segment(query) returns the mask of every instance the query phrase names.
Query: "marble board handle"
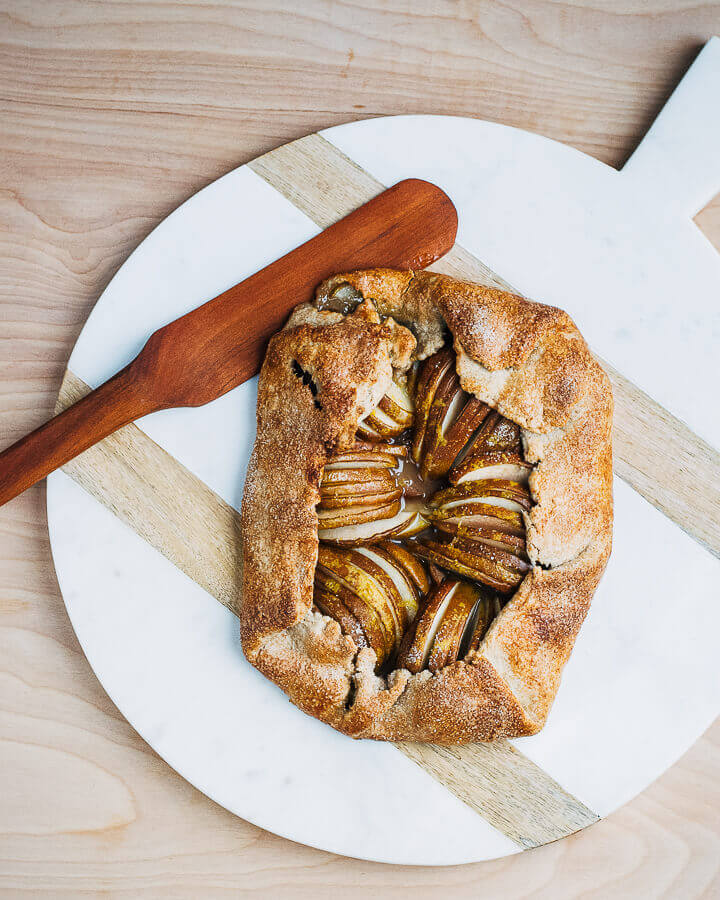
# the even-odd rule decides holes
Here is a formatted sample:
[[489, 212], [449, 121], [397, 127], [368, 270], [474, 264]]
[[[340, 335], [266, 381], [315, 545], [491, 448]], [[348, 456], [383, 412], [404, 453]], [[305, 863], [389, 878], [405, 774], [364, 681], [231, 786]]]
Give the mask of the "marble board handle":
[[632, 180], [637, 188], [658, 199], [672, 213], [693, 218], [720, 190], [720, 37], [712, 37], [705, 45], [661, 111], [643, 140], [623, 168], [622, 175]]

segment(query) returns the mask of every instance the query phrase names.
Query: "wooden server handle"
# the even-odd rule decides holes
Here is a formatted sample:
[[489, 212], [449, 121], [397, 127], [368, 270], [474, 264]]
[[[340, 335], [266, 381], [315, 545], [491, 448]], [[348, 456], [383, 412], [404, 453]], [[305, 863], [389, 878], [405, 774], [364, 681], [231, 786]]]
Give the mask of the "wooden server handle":
[[376, 266], [422, 269], [451, 249], [457, 232], [457, 214], [451, 201], [439, 187], [418, 179], [407, 179], [389, 188], [312, 239], [229, 290], [152, 334], [139, 356], [122, 371], [74, 405], [0, 454], [0, 506], [118, 429], [144, 415], [164, 408], [204, 405], [251, 377], [259, 368], [267, 339], [281, 327], [292, 307], [311, 298], [316, 285], [331, 274]]
[[131, 364], [90, 394], [14, 444], [0, 454], [0, 505], [8, 501], [110, 434], [156, 408], [155, 404], [143, 398]]

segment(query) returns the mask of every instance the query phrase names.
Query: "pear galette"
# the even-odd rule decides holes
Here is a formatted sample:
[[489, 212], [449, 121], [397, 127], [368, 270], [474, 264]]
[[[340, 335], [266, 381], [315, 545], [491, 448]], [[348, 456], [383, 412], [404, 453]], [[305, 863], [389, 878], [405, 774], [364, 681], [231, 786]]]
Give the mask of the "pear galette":
[[296, 706], [354, 737], [456, 743], [530, 734], [542, 728], [562, 673], [610, 552], [612, 523], [611, 392], [609, 382], [567, 313], [510, 294], [427, 272], [372, 270], [334, 276], [319, 287], [314, 304], [301, 304], [269, 345], [259, 380], [256, 441], [248, 470], [242, 512], [244, 571], [240, 632], [249, 662], [284, 689]]

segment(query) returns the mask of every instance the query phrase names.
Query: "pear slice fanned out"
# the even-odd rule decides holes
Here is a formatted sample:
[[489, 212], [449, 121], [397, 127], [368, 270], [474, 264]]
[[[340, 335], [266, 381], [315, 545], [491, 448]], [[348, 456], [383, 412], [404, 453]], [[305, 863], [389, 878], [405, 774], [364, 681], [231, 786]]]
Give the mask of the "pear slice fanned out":
[[428, 478], [428, 457], [432, 456], [442, 438], [443, 430], [450, 422], [455, 420], [463, 407], [466, 396], [460, 387], [458, 378], [454, 365], [450, 365], [445, 371], [438, 383], [432, 400], [425, 425], [420, 464], [421, 475]]
[[[353, 560], [349, 551], [330, 548], [321, 544], [318, 549], [318, 561], [315, 577], [316, 583], [323, 589], [337, 596], [344, 604], [362, 623], [371, 645], [376, 651], [380, 665], [396, 650], [402, 634], [399, 617], [391, 596], [387, 593], [385, 584], [380, 581], [375, 574]], [[372, 639], [365, 626], [369, 621], [375, 630]], [[382, 635], [380, 639], [375, 623], [379, 624]]]
[[479, 542], [465, 542], [457, 539], [447, 542], [426, 539], [416, 543], [414, 550], [419, 556], [443, 568], [486, 585], [502, 593], [509, 593], [517, 587], [531, 567], [529, 563], [510, 553], [487, 546]]
[[464, 538], [468, 540], [476, 540], [509, 552], [514, 553], [526, 559], [526, 540], [524, 534], [515, 534], [497, 527], [493, 524], [475, 523], [475, 521], [440, 520], [433, 523], [440, 532], [450, 535]]
[[448, 348], [438, 352], [423, 362], [418, 375], [415, 393], [415, 417], [412, 456], [416, 463], [420, 464], [422, 460], [429, 416], [439, 387], [446, 374], [454, 370], [455, 358], [453, 351]]
[[363, 419], [358, 422], [357, 434], [372, 441], [381, 441], [397, 437], [404, 431], [412, 425], [414, 417], [414, 403], [406, 385], [400, 381], [393, 379], [386, 393], [375, 408]]
[[456, 505], [449, 509], [443, 508], [428, 511], [427, 518], [437, 528], [444, 531], [450, 531], [445, 525], [461, 525], [465, 528], [491, 527], [499, 531], [505, 531], [518, 536], [524, 536], [525, 532], [524, 521], [521, 514], [515, 510], [510, 510], [492, 503], [470, 502], [464, 504]]
[[456, 662], [459, 656], [461, 645], [471, 616], [480, 596], [480, 589], [475, 585], [461, 581], [453, 592], [443, 615], [435, 636], [427, 662], [427, 666], [432, 672], [436, 672], [446, 666]]
[[344, 550], [346, 562], [362, 573], [373, 582], [373, 586], [378, 590], [377, 596], [383, 595], [382, 609], [390, 611], [393, 624], [394, 646], [398, 645], [408, 623], [407, 615], [401, 594], [394, 580], [372, 555], [363, 553], [358, 549]]
[[[378, 666], [382, 665], [393, 650], [394, 644], [393, 636], [389, 634], [375, 609], [362, 598], [345, 582], [333, 573], [318, 564], [315, 575], [315, 592], [329, 595], [337, 599], [348, 611], [359, 624], [365, 636], [367, 644], [375, 651]], [[327, 614], [336, 618], [328, 609]]]
[[319, 544], [314, 590], [314, 602], [319, 611], [338, 621], [344, 633], [352, 637], [358, 648], [368, 646], [375, 650], [379, 667], [391, 661], [407, 628], [414, 620], [429, 583], [423, 564], [404, 547], [388, 543], [384, 546], [359, 547], [348, 550]]
[[313, 597], [316, 607], [324, 614], [336, 620], [345, 634], [352, 638], [359, 649], [370, 646], [370, 643], [361, 623], [337, 596], [328, 591], [324, 590], [316, 584]]
[[425, 508], [418, 504], [406, 502], [403, 507], [390, 516], [377, 519], [367, 519], [360, 523], [330, 527], [325, 527], [322, 522], [318, 533], [320, 540], [339, 545], [349, 546], [376, 542], [386, 538], [405, 537], [418, 533], [427, 528], [429, 523], [421, 511]]
[[379, 444], [370, 442], [356, 441], [351, 447], [335, 453], [328, 459], [325, 468], [325, 472], [329, 472], [343, 469], [372, 468], [396, 468], [402, 458], [406, 458], [408, 454], [406, 446], [386, 443]]
[[324, 468], [319, 485], [320, 500], [317, 511], [320, 534], [329, 530], [359, 525], [374, 521], [391, 519], [401, 511], [402, 488], [397, 479], [397, 467], [406, 454], [405, 450], [385, 445], [379, 451], [375, 446], [358, 443], [355, 446], [331, 457]]
[[[527, 487], [523, 483], [502, 479], [484, 479], [480, 481], [466, 481], [460, 484], [451, 486], [434, 494], [430, 501], [430, 507], [446, 509], [463, 504], [478, 502], [495, 505], [518, 512], [529, 512], [532, 507], [532, 501]], [[496, 503], [498, 499], [506, 502]]]
[[419, 593], [420, 598], [430, 590], [431, 582], [423, 563], [404, 545], [387, 540], [379, 543], [378, 547], [393, 558], [404, 571]]
[[465, 656], [477, 652], [490, 626], [501, 610], [501, 604], [497, 595], [484, 590], [479, 599], [470, 624], [472, 629], [463, 638], [463, 643], [467, 642], [467, 646], [462, 648], [461, 653]]
[[420, 595], [416, 586], [403, 566], [390, 554], [378, 545], [359, 547], [353, 552], [359, 556], [364, 556], [385, 573], [394, 586], [393, 599], [400, 614], [403, 632], [414, 619], [418, 610]]
[[524, 515], [532, 508], [532, 502], [526, 484], [500, 479], [484, 479], [456, 484], [438, 492], [431, 498], [428, 517], [440, 534], [437, 539], [422, 541], [424, 549], [417, 552], [437, 565], [480, 582], [505, 593], [514, 590], [531, 567], [526, 548]]
[[[479, 480], [485, 478], [500, 478], [526, 483], [532, 466], [523, 459], [519, 426], [504, 417], [496, 411], [492, 411], [485, 419], [473, 439], [455, 462], [449, 472], [448, 477], [451, 484], [458, 484], [468, 480]], [[489, 471], [493, 467], [499, 467]]]
[[321, 498], [320, 505], [322, 509], [327, 510], [358, 506], [383, 506], [400, 499], [402, 495], [402, 488], [391, 483], [384, 483], [379, 480], [361, 483], [355, 483], [337, 482], [329, 486], [321, 486]]
[[485, 457], [476, 457], [472, 459], [466, 459], [451, 470], [449, 476], [451, 484], [458, 485], [470, 482], [484, 480], [508, 480], [523, 484], [527, 484], [532, 465], [511, 454], [490, 454]]
[[408, 385], [394, 379], [391, 383], [389, 388], [377, 407], [384, 412], [399, 424], [402, 424], [404, 428], [409, 428], [413, 421], [415, 406]]
[[396, 666], [416, 674], [426, 668], [435, 673], [465, 657], [469, 653], [478, 649], [492, 621], [501, 608], [498, 596], [485, 587], [450, 576], [432, 590], [421, 607], [415, 620], [404, 636], [396, 660]]
[[489, 407], [474, 397], [461, 390], [458, 385], [457, 392], [450, 404], [426, 448], [421, 469], [422, 477], [434, 479], [447, 475], [456, 460], [489, 412]]
[[453, 594], [460, 584], [458, 581], [447, 580], [433, 590], [427, 598], [424, 606], [405, 635], [399, 649], [396, 664], [398, 668], [404, 668], [415, 674], [426, 668], [436, 634]]
[[377, 521], [386, 521], [391, 519], [399, 513], [401, 504], [399, 498], [388, 502], [382, 502], [380, 506], [362, 504], [338, 508], [328, 508], [319, 507], [317, 512], [320, 538], [324, 539], [324, 532], [342, 527], [356, 526]]
[[523, 514], [531, 510], [532, 502], [526, 486], [518, 482], [488, 479], [478, 482], [471, 481], [449, 487], [436, 493], [429, 501], [428, 519], [440, 531], [450, 535], [473, 537], [492, 548], [517, 552], [525, 559], [525, 525]]
[[423, 531], [429, 526], [429, 522], [425, 514], [425, 508], [423, 504], [415, 503], [408, 501], [405, 505], [405, 511], [409, 517], [404, 525], [391, 536], [396, 539], [400, 539], [413, 536]]
[[447, 474], [458, 456], [462, 452], [490, 411], [489, 407], [463, 390], [455, 370], [452, 366], [445, 373], [439, 383], [426, 421], [420, 461], [420, 473], [423, 478], [437, 479]]

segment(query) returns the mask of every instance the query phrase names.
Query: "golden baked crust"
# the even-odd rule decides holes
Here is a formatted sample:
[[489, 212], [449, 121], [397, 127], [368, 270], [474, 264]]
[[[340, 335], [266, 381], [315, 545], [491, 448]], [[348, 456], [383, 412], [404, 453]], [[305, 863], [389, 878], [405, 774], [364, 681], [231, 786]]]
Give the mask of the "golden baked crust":
[[[244, 652], [251, 663], [280, 686], [297, 706], [351, 736], [452, 744], [535, 733], [542, 727], [559, 685], [560, 677], [610, 553], [612, 529], [611, 387], [567, 313], [497, 290], [430, 273], [378, 269], [334, 276], [318, 288], [315, 306], [306, 303], [294, 312], [285, 329], [271, 340], [260, 376], [257, 411], [257, 437], [247, 475], [242, 514], [244, 568], [241, 631]], [[462, 387], [521, 426], [524, 457], [535, 466], [528, 481], [534, 503], [528, 519], [527, 548], [533, 567], [492, 625], [478, 651], [436, 673], [396, 670], [385, 677], [374, 674], [375, 651], [358, 648], [333, 619], [313, 611], [313, 581], [317, 555], [319, 480], [329, 454], [353, 443], [357, 424], [382, 398], [392, 378], [392, 367], [402, 368], [437, 351], [450, 330]], [[336, 288], [344, 286], [365, 300], [350, 314], [326, 308]]]

